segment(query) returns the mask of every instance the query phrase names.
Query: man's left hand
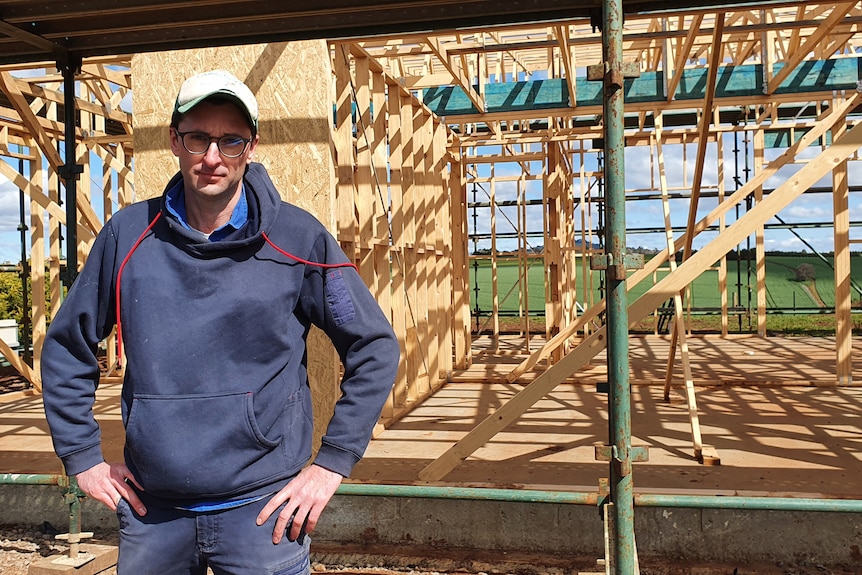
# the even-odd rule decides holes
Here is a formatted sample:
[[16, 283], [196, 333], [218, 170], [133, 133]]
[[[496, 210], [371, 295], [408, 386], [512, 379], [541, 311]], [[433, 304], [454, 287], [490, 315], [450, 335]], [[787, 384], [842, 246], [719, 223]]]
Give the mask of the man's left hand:
[[289, 522], [291, 523], [288, 535], [289, 540], [296, 540], [302, 532], [311, 533], [315, 528], [321, 513], [332, 497], [343, 479], [341, 475], [316, 465], [311, 465], [303, 470], [281, 490], [272, 497], [257, 518], [257, 524], [261, 525], [267, 521], [273, 512], [286, 502], [278, 516], [272, 538], [273, 543], [277, 544], [281, 541]]

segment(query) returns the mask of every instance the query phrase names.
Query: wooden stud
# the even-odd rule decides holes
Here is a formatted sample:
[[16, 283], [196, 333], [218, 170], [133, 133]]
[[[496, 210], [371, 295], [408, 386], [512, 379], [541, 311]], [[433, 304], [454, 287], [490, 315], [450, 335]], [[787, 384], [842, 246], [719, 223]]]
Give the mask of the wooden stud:
[[[841, 386], [853, 385], [852, 374], [852, 340], [851, 295], [850, 287], [851, 277], [851, 257], [849, 241], [850, 221], [848, 175], [848, 164], [846, 159], [832, 170], [833, 192], [834, 228], [834, 261], [836, 338], [836, 383]], [[846, 131], [846, 126], [838, 125], [832, 130], [833, 137], [838, 138]]]

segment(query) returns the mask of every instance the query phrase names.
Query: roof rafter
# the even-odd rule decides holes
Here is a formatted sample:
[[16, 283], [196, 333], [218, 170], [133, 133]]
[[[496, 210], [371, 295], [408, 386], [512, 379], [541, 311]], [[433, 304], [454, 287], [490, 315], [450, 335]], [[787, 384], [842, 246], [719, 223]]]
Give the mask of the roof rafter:
[[835, 4], [834, 9], [826, 19], [822, 21], [813, 34], [807, 37], [802, 45], [790, 52], [790, 57], [785, 60], [783, 68], [769, 80], [766, 90], [768, 94], [773, 94], [778, 87], [808, 55], [818, 43], [826, 37], [834, 28], [855, 6], [855, 2], [840, 4]]
[[437, 37], [427, 37], [426, 42], [440, 62], [451, 74], [453, 79], [465, 92], [478, 111], [483, 112], [486, 110], [484, 98], [477, 92], [463, 68], [464, 64], [463, 60], [460, 60], [460, 65], [455, 64], [448, 54], [446, 49]]

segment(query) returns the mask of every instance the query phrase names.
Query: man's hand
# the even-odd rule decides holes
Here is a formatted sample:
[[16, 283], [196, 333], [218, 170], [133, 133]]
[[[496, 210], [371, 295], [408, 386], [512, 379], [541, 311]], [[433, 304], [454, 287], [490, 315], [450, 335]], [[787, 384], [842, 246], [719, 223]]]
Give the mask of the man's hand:
[[343, 479], [341, 475], [316, 465], [311, 465], [303, 470], [268, 502], [257, 518], [257, 525], [265, 523], [276, 509], [284, 503], [288, 502], [281, 511], [276, 522], [272, 539], [273, 543], [277, 544], [281, 541], [288, 523], [293, 517], [288, 536], [289, 540], [296, 540], [302, 532], [311, 533], [314, 529], [323, 510], [337, 489]]
[[129, 485], [126, 480], [130, 481], [141, 490], [143, 490], [128, 468], [123, 464], [110, 464], [102, 462], [87, 470], [77, 474], [76, 478], [80, 489], [90, 497], [104, 504], [115, 512], [120, 499], [126, 499], [136, 512], [142, 516], [148, 512], [137, 494]]

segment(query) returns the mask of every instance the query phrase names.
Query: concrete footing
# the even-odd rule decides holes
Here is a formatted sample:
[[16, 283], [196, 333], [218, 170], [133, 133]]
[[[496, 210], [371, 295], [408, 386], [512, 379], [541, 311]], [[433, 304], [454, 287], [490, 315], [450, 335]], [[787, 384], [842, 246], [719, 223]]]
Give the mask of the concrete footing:
[[[349, 556], [363, 556], [363, 560], [396, 564], [398, 555], [412, 565], [434, 566], [439, 560], [481, 570], [481, 566], [508, 563], [544, 565], [537, 573], [572, 572], [587, 569], [604, 555], [603, 525], [597, 507], [565, 504], [338, 495], [332, 500], [313, 535], [312, 551], [317, 561], [346, 563]], [[833, 569], [862, 570], [862, 514], [842, 513], [637, 507], [635, 511], [635, 531], [641, 569], [651, 565], [717, 563], [730, 568], [755, 564], [818, 566]], [[45, 520], [62, 530], [67, 529], [68, 515], [61, 489], [53, 486], [0, 485], [0, 523], [41, 525]], [[115, 514], [96, 502], [85, 500], [82, 506], [83, 530], [117, 529]]]

